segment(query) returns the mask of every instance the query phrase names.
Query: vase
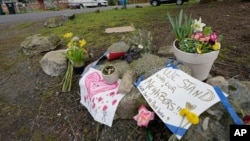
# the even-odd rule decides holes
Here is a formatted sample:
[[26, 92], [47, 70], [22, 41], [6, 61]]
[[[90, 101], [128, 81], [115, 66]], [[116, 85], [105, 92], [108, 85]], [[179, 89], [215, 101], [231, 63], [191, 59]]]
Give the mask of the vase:
[[[118, 78], [119, 80], [119, 75], [117, 70], [115, 66], [109, 65], [107, 66], [105, 66], [102, 70], [101, 72], [104, 82], [108, 84], [112, 84], [116, 82], [117, 82]], [[109, 71], [111, 72], [106, 72]]]
[[179, 50], [176, 46], [176, 39], [173, 43], [173, 51], [177, 61], [182, 63], [187, 66], [191, 69], [191, 76], [192, 76], [197, 79], [202, 81], [206, 79], [209, 75], [211, 69], [214, 62], [217, 58], [219, 53], [219, 50], [210, 52], [209, 53], [199, 54], [189, 53]]

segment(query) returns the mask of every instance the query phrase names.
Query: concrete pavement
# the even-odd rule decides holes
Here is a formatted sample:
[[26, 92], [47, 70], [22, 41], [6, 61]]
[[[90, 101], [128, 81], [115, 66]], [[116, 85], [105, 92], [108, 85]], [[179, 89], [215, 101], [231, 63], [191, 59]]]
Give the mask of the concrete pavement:
[[[74, 13], [74, 14], [90, 12], [94, 12], [98, 9], [103, 10], [108, 10], [116, 8], [116, 7], [120, 8], [123, 6], [119, 6], [115, 5], [117, 6], [98, 7], [91, 8], [79, 9], [69, 9], [57, 11], [48, 11], [32, 13], [19, 14], [1, 15], [0, 16], [0, 23], [7, 23], [18, 22], [33, 21], [46, 18], [63, 15], [66, 14], [70, 14]], [[141, 3], [137, 4], [131, 4], [127, 5], [127, 8], [132, 8], [138, 5], [141, 6], [150, 6], [150, 4], [148, 3]]]

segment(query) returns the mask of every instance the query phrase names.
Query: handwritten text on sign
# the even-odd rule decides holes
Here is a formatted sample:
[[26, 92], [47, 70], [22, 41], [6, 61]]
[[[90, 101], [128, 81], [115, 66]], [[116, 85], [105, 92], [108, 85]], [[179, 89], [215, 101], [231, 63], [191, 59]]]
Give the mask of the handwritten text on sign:
[[138, 87], [139, 90], [152, 108], [161, 119], [165, 123], [167, 123], [178, 127], [182, 119], [179, 115], [179, 111], [183, 108], [189, 108], [193, 112], [199, 115], [207, 109], [219, 101], [219, 99], [216, 93], [213, 88], [213, 87], [194, 78], [185, 73], [180, 70], [171, 68], [164, 68], [140, 83]]

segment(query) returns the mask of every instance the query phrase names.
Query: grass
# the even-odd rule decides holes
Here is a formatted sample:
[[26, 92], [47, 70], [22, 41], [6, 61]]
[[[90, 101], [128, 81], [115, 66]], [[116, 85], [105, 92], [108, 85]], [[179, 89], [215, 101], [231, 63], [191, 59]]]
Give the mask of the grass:
[[153, 25], [154, 21], [164, 23], [168, 22], [167, 18], [167, 14], [168, 10], [179, 8], [186, 8], [192, 4], [192, 2], [181, 6], [177, 6], [174, 4], [169, 4], [158, 6], [159, 7], [146, 6], [142, 8], [115, 9], [104, 11], [89, 13], [77, 14], [75, 19], [66, 21], [63, 26], [55, 28], [48, 28], [41, 30], [41, 34], [44, 35], [55, 34], [61, 37], [67, 32], [71, 32], [78, 36], [82, 36], [87, 42], [87, 48], [93, 48], [91, 47], [98, 48], [107, 47], [116, 42], [121, 40], [123, 36], [128, 36], [132, 33], [119, 33], [109, 34], [105, 33], [105, 28], [124, 26], [128, 26], [133, 25], [136, 29], [141, 28], [148, 28]]

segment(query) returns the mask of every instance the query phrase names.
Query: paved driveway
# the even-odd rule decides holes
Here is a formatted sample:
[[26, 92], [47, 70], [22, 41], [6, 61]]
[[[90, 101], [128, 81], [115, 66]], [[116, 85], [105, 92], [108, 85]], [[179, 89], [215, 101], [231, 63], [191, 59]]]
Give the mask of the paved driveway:
[[[97, 10], [97, 9], [104, 10], [109, 10], [118, 7], [122, 8], [120, 7], [122, 6], [109, 6], [107, 7], [98, 7], [94, 8], [76, 9], [69, 9], [57, 11], [49, 11], [33, 13], [18, 14], [4, 15], [0, 15], [0, 23], [5, 23], [18, 22], [22, 22], [34, 20], [37, 20], [50, 17], [64, 15], [64, 14], [68, 14], [75, 13], [75, 14], [87, 12], [93, 12]], [[141, 4], [131, 4], [127, 5], [128, 8], [132, 8], [136, 6], [136, 5], [145, 6], [149, 6], [149, 3], [145, 3]]]

